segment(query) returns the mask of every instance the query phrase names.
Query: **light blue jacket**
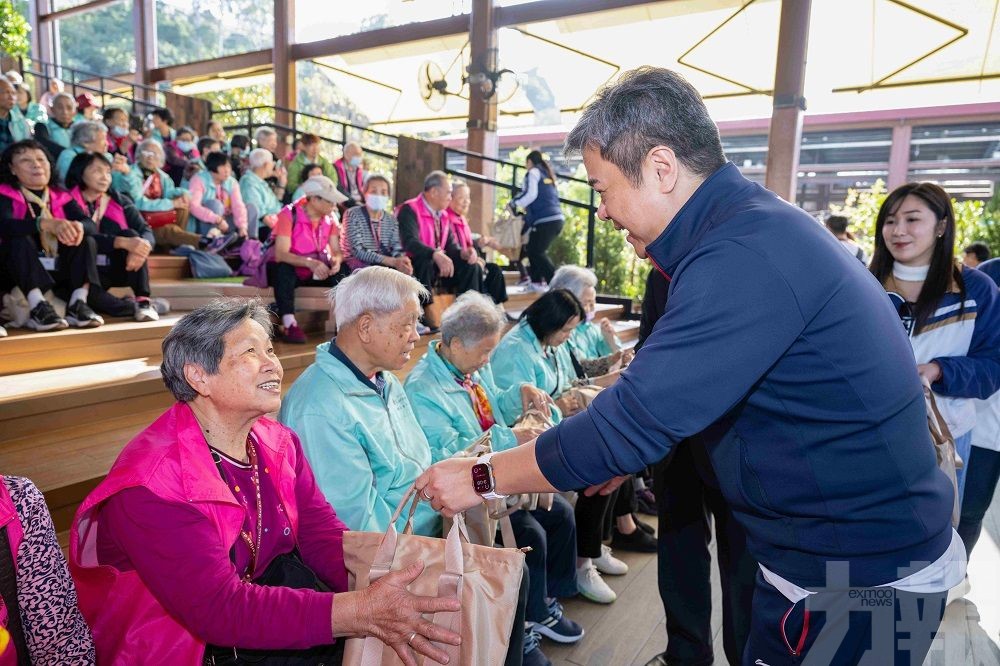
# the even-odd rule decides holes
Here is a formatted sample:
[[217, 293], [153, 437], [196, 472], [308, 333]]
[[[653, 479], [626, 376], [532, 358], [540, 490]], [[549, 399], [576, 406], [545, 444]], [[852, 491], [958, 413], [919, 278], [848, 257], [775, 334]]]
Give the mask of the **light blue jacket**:
[[275, 195], [269, 184], [252, 171], [248, 169], [238, 181], [244, 204], [255, 206], [258, 216], [275, 215], [283, 208], [281, 202]]
[[567, 343], [578, 359], [595, 359], [612, 354], [614, 350], [609, 346], [603, 336], [600, 326], [591, 322], [583, 321], [573, 331]]
[[138, 164], [132, 165], [133, 187], [130, 194], [138, 210], [152, 212], [173, 210], [173, 199], [188, 193], [185, 189], [175, 186], [173, 181], [168, 174], [161, 169], [156, 170], [159, 175], [163, 192], [162, 197], [158, 199], [147, 198], [143, 193], [143, 187], [148, 176], [145, 175]]
[[[440, 341], [433, 341], [425, 354], [409, 374], [404, 385], [409, 400], [431, 448], [433, 462], [448, 458], [467, 447], [483, 434], [468, 392], [461, 386], [438, 352]], [[508, 424], [512, 424], [521, 414], [520, 383], [501, 392], [495, 385], [490, 365], [488, 364], [471, 376], [474, 381], [482, 386], [489, 400], [496, 424], [491, 427], [493, 451], [510, 449], [517, 445], [516, 438]]]
[[496, 386], [502, 391], [526, 382], [549, 393], [553, 398], [557, 398], [564, 392], [571, 387], [575, 374], [568, 348], [565, 344], [550, 350], [546, 357], [541, 344], [526, 321], [522, 320], [505, 334], [491, 356], [491, 365]]
[[[87, 151], [83, 147], [76, 145], [72, 145], [60, 153], [56, 163], [56, 167], [60, 182], [65, 183], [66, 176], [73, 160], [76, 156]], [[119, 192], [129, 194], [134, 191], [138, 187], [141, 189], [142, 180], [138, 181], [134, 173], [130, 171], [127, 175], [116, 171], [112, 173], [112, 187]], [[104, 153], [105, 158], [111, 163], [113, 163], [113, 156], [109, 153]]]
[[20, 110], [15, 105], [8, 113], [8, 128], [14, 142], [32, 138], [33, 134], [31, 123], [25, 117]]
[[[298, 434], [319, 486], [341, 519], [353, 530], [384, 532], [387, 528], [394, 510], [416, 478], [432, 463], [430, 449], [401, 384], [390, 372], [383, 372], [386, 383], [384, 399], [352, 369], [330, 353], [330, 342], [317, 346], [316, 361], [295, 382], [284, 399], [278, 419]], [[420, 502], [413, 523], [414, 533], [436, 537], [441, 531], [441, 518], [426, 502]], [[405, 511], [395, 525], [401, 531], [405, 524]]]

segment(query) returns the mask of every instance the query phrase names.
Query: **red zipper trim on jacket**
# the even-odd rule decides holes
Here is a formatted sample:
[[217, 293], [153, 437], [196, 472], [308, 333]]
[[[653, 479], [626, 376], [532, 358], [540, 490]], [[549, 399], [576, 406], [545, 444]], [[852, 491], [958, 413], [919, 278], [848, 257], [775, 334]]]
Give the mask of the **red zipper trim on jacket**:
[[785, 628], [786, 622], [795, 605], [793, 604], [786, 612], [781, 619], [780, 628], [783, 640], [791, 656], [800, 656], [804, 648], [808, 636], [809, 626], [809, 617], [810, 613], [808, 609], [804, 609], [803, 626], [796, 648], [793, 649], [788, 640]]

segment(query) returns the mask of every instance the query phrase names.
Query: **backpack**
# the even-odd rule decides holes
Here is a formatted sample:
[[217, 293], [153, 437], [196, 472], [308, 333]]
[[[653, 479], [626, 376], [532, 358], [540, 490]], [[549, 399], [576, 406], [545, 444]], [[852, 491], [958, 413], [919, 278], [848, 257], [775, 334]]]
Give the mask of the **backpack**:
[[267, 271], [267, 264], [275, 261], [275, 253], [274, 244], [269, 242], [265, 244], [257, 240], [246, 239], [240, 249], [241, 266], [237, 274], [248, 276], [242, 283], [246, 286], [268, 288]]
[[188, 258], [192, 274], [196, 278], [212, 278], [231, 277], [233, 272], [229, 265], [223, 258], [216, 254], [212, 254], [201, 250], [195, 250], [188, 253]]

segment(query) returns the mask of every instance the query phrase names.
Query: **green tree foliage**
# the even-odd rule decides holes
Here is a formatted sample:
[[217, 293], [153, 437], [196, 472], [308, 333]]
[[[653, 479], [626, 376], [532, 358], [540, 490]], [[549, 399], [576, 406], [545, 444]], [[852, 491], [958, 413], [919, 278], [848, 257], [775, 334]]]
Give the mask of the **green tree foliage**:
[[[25, 18], [22, 8], [9, 0], [0, 0], [0, 52], [13, 57], [23, 57], [28, 55], [30, 48], [30, 43], [29, 39], [30, 27]], [[27, 4], [19, 1], [18, 5]]]
[[[1000, 251], [1000, 226], [997, 222], [1000, 218], [1000, 192], [984, 206], [984, 202], [976, 200], [952, 201], [956, 222], [956, 256], [960, 256], [962, 249], [974, 241], [981, 240], [989, 244], [994, 253]], [[859, 243], [870, 257], [874, 247], [874, 235], [876, 219], [880, 208], [888, 193], [884, 182], [879, 178], [868, 191], [849, 188], [844, 204], [831, 206], [831, 213], [847, 216], [851, 223], [851, 228]]]

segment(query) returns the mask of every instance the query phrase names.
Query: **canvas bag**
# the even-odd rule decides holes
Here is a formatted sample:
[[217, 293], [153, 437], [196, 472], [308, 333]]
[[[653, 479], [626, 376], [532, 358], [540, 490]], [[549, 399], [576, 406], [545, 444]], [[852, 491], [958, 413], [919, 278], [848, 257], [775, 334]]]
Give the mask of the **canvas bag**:
[[522, 233], [524, 225], [523, 217], [505, 212], [502, 216], [496, 219], [492, 226], [491, 234], [496, 240], [499, 247], [497, 251], [516, 261], [520, 255], [522, 243]]
[[952, 517], [952, 527], [957, 527], [960, 517], [960, 499], [958, 495], [957, 470], [965, 465], [957, 453], [955, 446], [954, 439], [946, 422], [937, 406], [934, 394], [926, 380], [923, 380], [923, 388], [927, 413], [928, 425], [934, 446], [938, 466], [948, 478], [952, 486], [954, 498]]
[[[525, 493], [509, 497], [507, 501], [509, 506], [530, 511], [541, 509], [546, 511], [551, 510], [553, 501], [553, 493]], [[549, 412], [536, 409], [529, 409], [521, 414], [515, 422], [514, 427], [523, 426], [543, 430], [547, 430], [555, 425]]]
[[[451, 665], [501, 665], [505, 659], [517, 604], [525, 555], [517, 549], [481, 546], [468, 543], [463, 515], [457, 515], [446, 539], [418, 536], [411, 534], [413, 514], [419, 499], [415, 488], [411, 487], [398, 506], [385, 533], [349, 531], [344, 533], [344, 555], [351, 591], [364, 589], [390, 571], [398, 571], [419, 560], [424, 562], [425, 568], [407, 590], [418, 595], [458, 596], [462, 606], [460, 611], [435, 613], [431, 621], [462, 635], [461, 646], [435, 644], [448, 654]], [[343, 666], [397, 666], [403, 663], [393, 650], [374, 637], [348, 639], [345, 648]], [[395, 528], [395, 522], [409, 503], [410, 507], [404, 533], [400, 535]], [[418, 656], [417, 664], [434, 663]]]

